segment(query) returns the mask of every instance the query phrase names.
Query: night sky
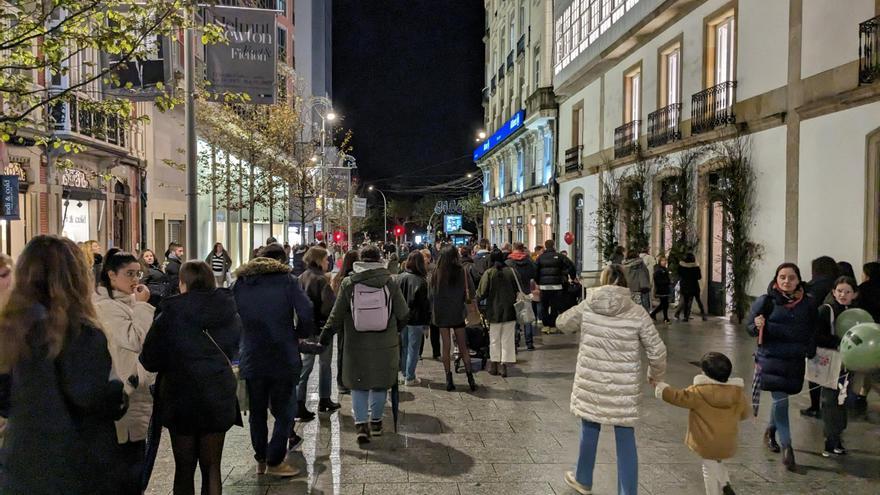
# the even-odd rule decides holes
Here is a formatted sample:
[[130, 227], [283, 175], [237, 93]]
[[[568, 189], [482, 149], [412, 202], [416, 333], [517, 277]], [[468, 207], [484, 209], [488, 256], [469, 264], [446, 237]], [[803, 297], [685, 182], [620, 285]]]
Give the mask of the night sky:
[[[353, 130], [354, 152], [362, 182], [388, 188], [448, 180], [474, 169], [471, 157], [476, 133], [482, 126], [481, 90], [484, 59], [484, 8], [481, 0], [333, 0], [333, 106], [344, 119], [342, 125]], [[446, 178], [432, 176], [453, 174]]]

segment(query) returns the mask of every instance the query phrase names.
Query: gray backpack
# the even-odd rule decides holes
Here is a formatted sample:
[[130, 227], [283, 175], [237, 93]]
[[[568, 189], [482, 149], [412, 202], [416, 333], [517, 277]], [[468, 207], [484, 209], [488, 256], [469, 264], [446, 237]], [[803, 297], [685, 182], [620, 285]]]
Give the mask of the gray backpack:
[[387, 329], [391, 313], [391, 303], [390, 292], [386, 286], [375, 288], [359, 282], [353, 285], [351, 304], [351, 308], [355, 330], [359, 332], [381, 332]]

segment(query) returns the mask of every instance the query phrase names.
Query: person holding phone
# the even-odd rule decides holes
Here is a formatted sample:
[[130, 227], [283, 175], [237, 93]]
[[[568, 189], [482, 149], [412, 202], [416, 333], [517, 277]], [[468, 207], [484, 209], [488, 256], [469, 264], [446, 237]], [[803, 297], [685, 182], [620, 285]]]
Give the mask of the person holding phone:
[[154, 318], [155, 307], [148, 303], [151, 294], [149, 289], [140, 282], [143, 275], [141, 263], [130, 253], [120, 251], [108, 255], [103, 263], [99, 285], [93, 298], [99, 322], [107, 333], [108, 345], [116, 374], [124, 383], [126, 392], [129, 396], [129, 410], [116, 424], [117, 440], [121, 447], [121, 460], [126, 466], [125, 487], [118, 493], [135, 494], [141, 493], [141, 480], [148, 427], [153, 407], [153, 399], [149, 389], [155, 378], [155, 374], [147, 372], [138, 360], [147, 334]]

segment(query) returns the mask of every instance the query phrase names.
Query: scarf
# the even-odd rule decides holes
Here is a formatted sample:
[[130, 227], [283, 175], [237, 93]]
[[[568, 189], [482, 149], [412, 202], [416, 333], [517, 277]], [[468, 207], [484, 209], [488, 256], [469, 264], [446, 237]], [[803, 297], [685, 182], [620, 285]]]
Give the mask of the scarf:
[[792, 309], [804, 299], [805, 293], [803, 287], [799, 285], [795, 291], [791, 294], [787, 294], [778, 288], [778, 285], [774, 282], [772, 288], [775, 293], [774, 295], [781, 304], [787, 309]]

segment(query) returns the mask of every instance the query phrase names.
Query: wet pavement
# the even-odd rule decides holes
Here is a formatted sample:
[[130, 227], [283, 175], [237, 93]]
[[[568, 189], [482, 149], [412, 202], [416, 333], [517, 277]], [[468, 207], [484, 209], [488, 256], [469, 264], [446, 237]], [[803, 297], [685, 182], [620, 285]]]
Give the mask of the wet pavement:
[[[446, 392], [441, 363], [426, 356], [416, 371], [423, 381], [419, 387], [401, 387], [401, 411], [399, 433], [392, 433], [390, 406], [386, 409], [385, 434], [362, 448], [356, 444], [350, 408], [350, 396], [341, 396], [341, 414], [325, 415], [297, 428], [305, 439], [302, 449], [288, 459], [305, 473], [289, 480], [256, 475], [247, 429], [235, 427], [227, 436], [223, 460], [224, 494], [279, 494], [572, 494], [563, 481], [563, 472], [572, 469], [579, 443], [579, 421], [568, 411], [576, 349], [576, 336], [554, 335], [537, 338], [537, 350], [518, 353], [519, 362], [506, 379], [477, 372], [478, 391], [468, 392], [464, 375], [456, 375], [457, 392]], [[782, 467], [780, 454], [771, 454], [760, 443], [770, 398], [765, 392], [759, 418], [742, 422], [738, 455], [728, 462], [732, 484], [738, 494], [880, 494], [880, 396], [872, 393], [869, 420], [851, 420], [843, 439], [851, 454], [827, 459], [820, 456], [823, 443], [821, 421], [801, 417], [797, 411], [810, 403], [806, 390], [791, 400], [792, 437], [800, 472], [791, 474]], [[657, 401], [646, 383], [640, 423], [637, 428], [640, 494], [684, 495], [704, 493], [699, 458], [684, 446], [688, 412]], [[753, 339], [718, 318], [659, 327], [669, 351], [667, 381], [676, 387], [688, 386], [699, 369], [693, 363], [706, 351], [724, 352], [734, 361], [734, 374], [751, 384]], [[593, 492], [597, 494], [617, 494], [613, 429], [605, 428], [601, 436]], [[174, 467], [167, 435], [163, 441], [148, 494], [170, 494]], [[317, 370], [310, 381], [310, 410], [317, 406]], [[431, 356], [429, 343], [423, 355]]]

